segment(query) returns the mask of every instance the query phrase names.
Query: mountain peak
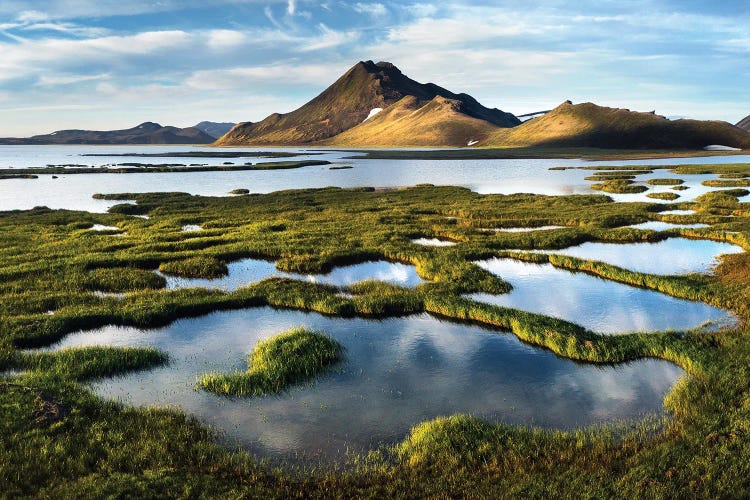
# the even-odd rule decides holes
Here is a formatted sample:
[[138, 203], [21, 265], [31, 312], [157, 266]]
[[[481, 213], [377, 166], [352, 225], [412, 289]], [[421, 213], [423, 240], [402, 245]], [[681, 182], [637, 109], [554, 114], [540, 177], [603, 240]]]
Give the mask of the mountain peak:
[[153, 122], [148, 121], [142, 123], [136, 127], [134, 128], [139, 129], [146, 131], [150, 131], [157, 130], [161, 128], [163, 128], [160, 124]]
[[257, 123], [238, 125], [218, 141], [217, 145], [263, 144], [303, 144], [325, 140], [362, 123], [375, 108], [385, 109], [408, 96], [413, 96], [421, 106], [438, 96], [461, 102], [462, 111], [468, 116], [489, 122], [492, 126], [509, 127], [517, 125], [521, 122], [513, 115], [499, 110], [486, 108], [473, 98], [465, 94], [456, 94], [435, 84], [422, 84], [406, 76], [392, 63], [383, 61], [375, 63], [371, 60], [358, 62], [319, 95], [298, 109], [286, 114], [274, 114]]

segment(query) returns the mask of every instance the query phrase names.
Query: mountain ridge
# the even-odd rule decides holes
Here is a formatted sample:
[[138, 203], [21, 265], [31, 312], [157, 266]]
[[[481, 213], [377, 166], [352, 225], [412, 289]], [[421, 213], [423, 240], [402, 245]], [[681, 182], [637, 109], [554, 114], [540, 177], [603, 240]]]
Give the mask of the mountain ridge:
[[132, 144], [210, 144], [216, 139], [195, 127], [180, 128], [171, 126], [163, 126], [154, 122], [144, 122], [132, 128], [106, 131], [99, 131], [76, 129], [59, 130], [49, 134], [37, 135], [26, 138], [0, 138], [0, 144], [11, 145], [31, 145], [80, 144], [103, 145]]
[[709, 145], [720, 145], [745, 149], [750, 148], [750, 134], [743, 130], [726, 122], [683, 119], [673, 121], [652, 112], [638, 112], [627, 109], [600, 106], [589, 102], [577, 104], [566, 101], [547, 114], [527, 121], [517, 127], [496, 130], [485, 140], [478, 144], [484, 147], [534, 147], [538, 146], [561, 147], [592, 147], [606, 149], [702, 149]]

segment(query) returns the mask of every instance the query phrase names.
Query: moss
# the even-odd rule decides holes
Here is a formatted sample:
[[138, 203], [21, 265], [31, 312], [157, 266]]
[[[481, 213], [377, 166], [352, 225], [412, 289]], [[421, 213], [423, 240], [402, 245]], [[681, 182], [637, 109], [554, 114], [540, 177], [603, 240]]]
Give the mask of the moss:
[[247, 371], [228, 374], [218, 373], [210, 373], [199, 376], [198, 385], [205, 390], [225, 395], [240, 396], [257, 396], [282, 392], [292, 385], [309, 380], [320, 375], [342, 359], [344, 349], [335, 340], [319, 332], [298, 327], [258, 343], [249, 356]]

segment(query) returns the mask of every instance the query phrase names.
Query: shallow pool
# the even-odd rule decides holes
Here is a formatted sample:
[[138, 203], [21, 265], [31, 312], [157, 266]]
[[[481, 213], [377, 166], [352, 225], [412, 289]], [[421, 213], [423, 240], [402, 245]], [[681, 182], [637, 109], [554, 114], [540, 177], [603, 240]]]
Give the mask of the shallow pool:
[[637, 331], [653, 331], [690, 329], [710, 321], [722, 325], [733, 322], [733, 316], [728, 312], [702, 303], [679, 299], [654, 291], [634, 287], [579, 272], [576, 273], [556, 268], [550, 264], [537, 264], [508, 259], [493, 258], [476, 263], [483, 268], [509, 282], [514, 288], [510, 293], [501, 295], [479, 294], [468, 295], [474, 300], [561, 318], [597, 332], [610, 334]]
[[[175, 406], [195, 415], [221, 431], [224, 443], [239, 445], [264, 457], [305, 462], [342, 460], [348, 450], [359, 451], [402, 440], [413, 425], [443, 415], [466, 413], [496, 422], [565, 428], [617, 419], [626, 419], [662, 411], [663, 396], [684, 372], [669, 362], [649, 359], [613, 366], [586, 365], [557, 357], [547, 350], [530, 347], [511, 335], [468, 325], [441, 321], [426, 314], [380, 321], [324, 317], [315, 313], [275, 310], [267, 307], [217, 313], [178, 321], [168, 327], [151, 330], [111, 327], [69, 335], [53, 348], [102, 344], [121, 346], [154, 346], [169, 353], [170, 365], [97, 382], [91, 385], [97, 394], [137, 405]], [[319, 329], [336, 338], [346, 348], [346, 360], [336, 371], [310, 384], [297, 387], [282, 395], [250, 399], [231, 399], [195, 389], [196, 377], [208, 371], [246, 370], [246, 355], [256, 342], [296, 325]]]

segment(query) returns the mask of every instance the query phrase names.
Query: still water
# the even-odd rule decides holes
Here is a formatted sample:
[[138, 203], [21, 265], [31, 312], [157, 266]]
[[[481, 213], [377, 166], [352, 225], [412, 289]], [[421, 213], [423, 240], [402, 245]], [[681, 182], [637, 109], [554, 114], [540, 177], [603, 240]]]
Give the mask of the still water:
[[[566, 166], [719, 163], [738, 163], [750, 161], [750, 156], [735, 156], [606, 162], [592, 162], [568, 159], [450, 160], [384, 160], [344, 159], [357, 153], [326, 150], [320, 155], [311, 155], [310, 150], [287, 148], [272, 151], [303, 152], [302, 156], [291, 159], [320, 159], [353, 166], [352, 170], [331, 170], [328, 165], [288, 170], [195, 172], [186, 173], [86, 174], [64, 174], [53, 180], [52, 175], [40, 175], [38, 179], [13, 179], [0, 181], [0, 210], [25, 209], [41, 206], [103, 212], [117, 202], [91, 199], [94, 193], [179, 191], [202, 195], [221, 196], [236, 188], [245, 188], [257, 193], [265, 193], [284, 189], [359, 186], [396, 187], [427, 183], [464, 186], [480, 193], [530, 193], [556, 195], [593, 193], [584, 177], [591, 175], [592, 171], [576, 170], [550, 171], [549, 167]], [[227, 160], [223, 158], [152, 158], [107, 156], [103, 157], [85, 157], [80, 154], [118, 154], [204, 151], [211, 148], [177, 146], [0, 146], [0, 168], [44, 167], [49, 164], [82, 164], [98, 166], [124, 162], [222, 165]], [[680, 201], [688, 201], [710, 189], [700, 185], [700, 181], [717, 176], [693, 175], [679, 175], [690, 189], [681, 193]], [[616, 201], [647, 201], [651, 203], [663, 203], [649, 198], [642, 194], [611, 195]], [[232, 159], [236, 164], [274, 160], [253, 158]], [[663, 170], [640, 178], [676, 176]], [[259, 151], [257, 148], [223, 148], [219, 151]], [[665, 190], [665, 186], [655, 186], [651, 191]]]
[[727, 312], [702, 303], [679, 299], [657, 292], [629, 286], [582, 273], [576, 273], [556, 268], [550, 264], [537, 264], [508, 259], [495, 258], [477, 262], [479, 266], [509, 282], [514, 287], [510, 293], [501, 295], [479, 294], [469, 295], [472, 299], [505, 307], [514, 308], [564, 319], [596, 332], [610, 334], [637, 331], [654, 331], [690, 329], [708, 322], [726, 324], [732, 322], [732, 316]]
[[708, 272], [717, 262], [717, 257], [723, 254], [743, 253], [742, 247], [728, 243], [705, 240], [694, 240], [683, 238], [670, 238], [656, 243], [630, 243], [620, 244], [596, 242], [589, 242], [559, 250], [544, 250], [543, 253], [553, 253], [585, 259], [600, 261], [633, 271], [652, 274], [671, 275]]
[[[558, 357], [548, 351], [523, 344], [515, 336], [468, 325], [444, 322], [425, 314], [379, 321], [323, 317], [319, 314], [256, 308], [177, 321], [168, 327], [145, 331], [134, 328], [110, 327], [69, 335], [53, 348], [90, 345], [153, 346], [168, 352], [172, 361], [166, 366], [93, 383], [96, 394], [138, 405], [172, 406], [193, 413], [222, 432], [224, 443], [243, 447], [267, 458], [307, 462], [342, 460], [347, 450], [359, 451], [402, 440], [413, 425], [436, 416], [466, 413], [497, 422], [563, 428], [662, 412], [663, 396], [684, 372], [669, 362], [650, 359], [612, 366], [583, 365]], [[346, 349], [346, 360], [332, 373], [279, 396], [244, 399], [223, 397], [195, 389], [196, 377], [210, 370], [246, 370], [246, 355], [256, 342], [298, 324], [318, 329], [336, 338]]]
[[171, 289], [197, 287], [211, 288], [232, 291], [249, 284], [270, 277], [289, 278], [344, 287], [363, 280], [374, 279], [405, 287], [413, 287], [423, 282], [416, 272], [415, 266], [383, 261], [366, 262], [354, 265], [335, 267], [328, 274], [311, 275], [283, 272], [278, 270], [273, 262], [250, 258], [228, 263], [228, 275], [217, 279], [198, 279], [184, 278], [164, 275], [167, 281], [167, 288]]

